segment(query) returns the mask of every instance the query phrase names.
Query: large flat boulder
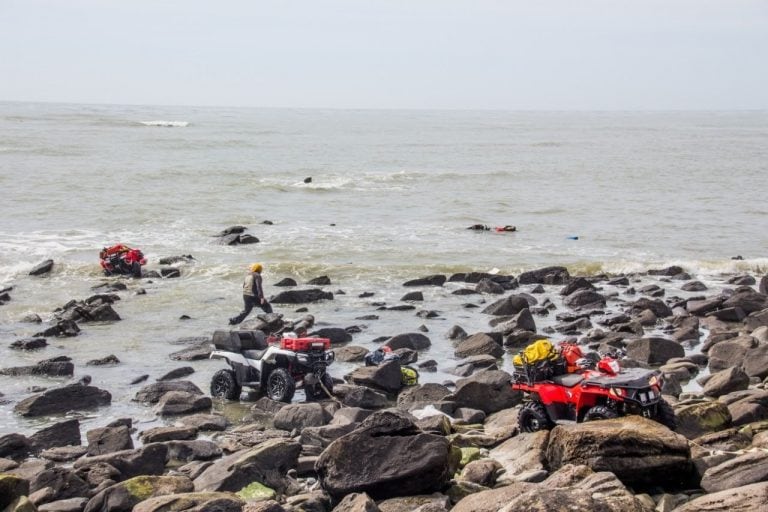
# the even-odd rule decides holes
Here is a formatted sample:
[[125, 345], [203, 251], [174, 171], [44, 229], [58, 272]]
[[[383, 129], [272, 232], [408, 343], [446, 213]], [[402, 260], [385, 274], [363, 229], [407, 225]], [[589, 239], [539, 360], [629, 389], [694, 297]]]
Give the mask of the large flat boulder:
[[26, 417], [32, 417], [66, 413], [72, 410], [90, 409], [111, 404], [111, 395], [108, 391], [100, 389], [94, 386], [85, 386], [78, 384], [73, 384], [61, 387], [48, 389], [42, 393], [26, 398], [15, 405], [14, 412]]
[[592, 421], [573, 425], [555, 427], [551, 432], [546, 452], [547, 462], [550, 469], [558, 469], [567, 464], [586, 465], [594, 471], [611, 471], [625, 484], [634, 488], [641, 488], [663, 484], [686, 486], [693, 470], [688, 442], [685, 437], [671, 431], [657, 422], [638, 416], [628, 416], [609, 420]]
[[729, 489], [701, 496], [690, 501], [673, 510], [675, 512], [744, 512], [765, 510], [765, 505], [768, 501], [768, 482], [761, 482], [736, 488]]
[[454, 393], [445, 398], [447, 400], [456, 402], [458, 406], [478, 409], [488, 414], [512, 407], [522, 401], [522, 394], [517, 391], [513, 391], [510, 384], [512, 379], [509, 373], [499, 370], [492, 370], [488, 371], [481, 371], [467, 378], [458, 380]]
[[452, 453], [449, 442], [445, 437], [421, 432], [406, 413], [391, 409], [374, 413], [363, 421], [357, 429], [331, 443], [322, 453], [314, 465], [324, 489], [336, 499], [354, 492], [365, 492], [375, 499], [421, 494], [440, 490], [447, 484], [457, 467], [459, 456]]

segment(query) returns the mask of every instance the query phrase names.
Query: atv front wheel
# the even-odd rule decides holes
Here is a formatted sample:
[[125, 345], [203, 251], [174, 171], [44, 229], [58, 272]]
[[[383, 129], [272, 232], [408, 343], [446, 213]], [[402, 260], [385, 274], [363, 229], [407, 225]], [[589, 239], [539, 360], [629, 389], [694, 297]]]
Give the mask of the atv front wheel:
[[[320, 400], [331, 397], [329, 396], [320, 384], [313, 386], [305, 386], [306, 401]], [[321, 381], [323, 385], [327, 390], [328, 392], [333, 393], [333, 381], [329, 374], [323, 374]]]
[[210, 390], [212, 396], [216, 398], [223, 398], [229, 400], [234, 400], [239, 398], [242, 388], [237, 383], [234, 372], [229, 369], [222, 369], [215, 373], [211, 381]]
[[518, 425], [521, 432], [536, 432], [542, 430], [548, 430], [552, 425], [547, 415], [546, 410], [541, 402], [528, 402], [523, 406], [518, 415]]
[[598, 405], [591, 408], [587, 411], [584, 417], [584, 422], [589, 421], [605, 419], [612, 419], [618, 417], [618, 413], [612, 409], [602, 405]]
[[673, 431], [677, 428], [677, 421], [675, 413], [671, 405], [665, 400], [661, 399], [657, 405], [656, 415], [653, 419]]
[[269, 375], [267, 379], [266, 390], [267, 396], [274, 401], [281, 401], [286, 403], [290, 403], [294, 395], [296, 385], [295, 381], [288, 371], [284, 368], [275, 368]]

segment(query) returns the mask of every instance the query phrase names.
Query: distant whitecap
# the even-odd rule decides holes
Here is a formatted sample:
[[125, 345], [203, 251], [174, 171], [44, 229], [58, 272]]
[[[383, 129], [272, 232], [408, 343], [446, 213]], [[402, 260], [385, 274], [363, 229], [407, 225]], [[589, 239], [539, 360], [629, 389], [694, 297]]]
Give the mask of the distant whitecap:
[[175, 121], [157, 120], [152, 121], [141, 121], [140, 123], [145, 126], [166, 127], [185, 127], [189, 125], [189, 122], [183, 121]]

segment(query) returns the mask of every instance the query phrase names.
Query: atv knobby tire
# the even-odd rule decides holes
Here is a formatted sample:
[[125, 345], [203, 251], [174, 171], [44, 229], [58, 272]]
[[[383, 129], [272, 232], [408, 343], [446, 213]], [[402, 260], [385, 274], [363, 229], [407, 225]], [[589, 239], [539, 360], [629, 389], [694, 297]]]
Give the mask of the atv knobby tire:
[[[305, 386], [306, 401], [322, 400], [330, 397], [323, 388], [319, 384], [314, 386]], [[333, 394], [333, 381], [331, 377], [327, 374], [323, 374], [322, 379], [321, 378], [322, 383], [329, 392]]]
[[677, 428], [677, 421], [675, 413], [671, 405], [665, 400], [661, 399], [657, 405], [656, 415], [653, 419], [673, 431]]
[[241, 386], [238, 385], [233, 371], [229, 369], [223, 369], [216, 372], [212, 379], [210, 387], [211, 396], [217, 398], [223, 398], [229, 400], [234, 400], [238, 399], [242, 390]]
[[518, 414], [518, 425], [521, 432], [536, 432], [542, 430], [547, 430], [551, 428], [552, 424], [547, 415], [546, 410], [541, 402], [534, 402], [532, 401], [525, 404]]
[[269, 398], [275, 401], [290, 403], [294, 395], [296, 386], [295, 381], [286, 368], [276, 368], [268, 375], [266, 386], [266, 393]]
[[618, 413], [612, 409], [602, 405], [598, 405], [591, 408], [587, 411], [584, 417], [584, 422], [588, 421], [606, 419], [612, 419], [618, 417]]

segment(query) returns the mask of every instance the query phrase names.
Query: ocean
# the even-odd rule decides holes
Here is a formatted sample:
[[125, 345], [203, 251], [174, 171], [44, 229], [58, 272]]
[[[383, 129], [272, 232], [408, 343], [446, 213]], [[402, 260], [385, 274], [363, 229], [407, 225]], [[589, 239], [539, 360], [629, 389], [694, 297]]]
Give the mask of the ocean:
[[[371, 302], [395, 304], [406, 291], [403, 281], [432, 274], [477, 271], [510, 274], [551, 265], [565, 265], [573, 275], [617, 274], [678, 265], [716, 289], [727, 275], [746, 272], [760, 275], [768, 266], [768, 112], [554, 112], [313, 110], [0, 103], [0, 289], [13, 285], [11, 300], [0, 307], [0, 367], [19, 366], [57, 355], [70, 355], [76, 364], [75, 379], [87, 372], [97, 385], [113, 392], [113, 406], [82, 420], [92, 426], [127, 414], [149, 424], [156, 421], [152, 411], [129, 400], [138, 388], [127, 383], [136, 375], [151, 374], [150, 381], [180, 364], [167, 358], [182, 337], [210, 335], [241, 309], [240, 284], [248, 264], [262, 261], [267, 295], [282, 291], [272, 285], [287, 276], [301, 283], [327, 274], [335, 300], [307, 306], [321, 326], [361, 326], [352, 343], [372, 348], [376, 337], [428, 328], [433, 345], [428, 354], [444, 368], [451, 364], [454, 350], [444, 333], [454, 324], [472, 333], [488, 328], [487, 319], [463, 306], [467, 299], [450, 294], [451, 288], [425, 291], [424, 310], [439, 304], [440, 318], [428, 321], [412, 312], [377, 311]], [[54, 309], [73, 299], [86, 299], [102, 279], [97, 259], [100, 248], [119, 242], [142, 248], [154, 269], [159, 258], [190, 253], [196, 261], [181, 267], [182, 278], [132, 282], [114, 307], [124, 320], [111, 324], [83, 324], [81, 336], [50, 340], [50, 347], [30, 354], [9, 349], [10, 342], [40, 329], [20, 319], [33, 312], [50, 321]], [[0, 432], [30, 432], [51, 419], [25, 420], [12, 414], [12, 403], [29, 394], [29, 386], [54, 386], [67, 379], [0, 377]], [[232, 225], [243, 225], [260, 243], [225, 247], [213, 235]], [[192, 380], [205, 390], [220, 361], [195, 361]], [[112, 368], [86, 367], [83, 362], [115, 353], [122, 363]], [[34, 265], [50, 257], [56, 262], [51, 275], [41, 278], [27, 275]], [[468, 231], [473, 224], [517, 226], [516, 232]], [[300, 317], [293, 307], [276, 307], [287, 319]], [[439, 382], [451, 377], [442, 371], [423, 378]], [[330, 373], [339, 378], [349, 366], [338, 363]], [[376, 322], [356, 320], [373, 311], [381, 316]], [[359, 298], [362, 292], [375, 292], [374, 298]], [[147, 295], [133, 294], [141, 286]]]

